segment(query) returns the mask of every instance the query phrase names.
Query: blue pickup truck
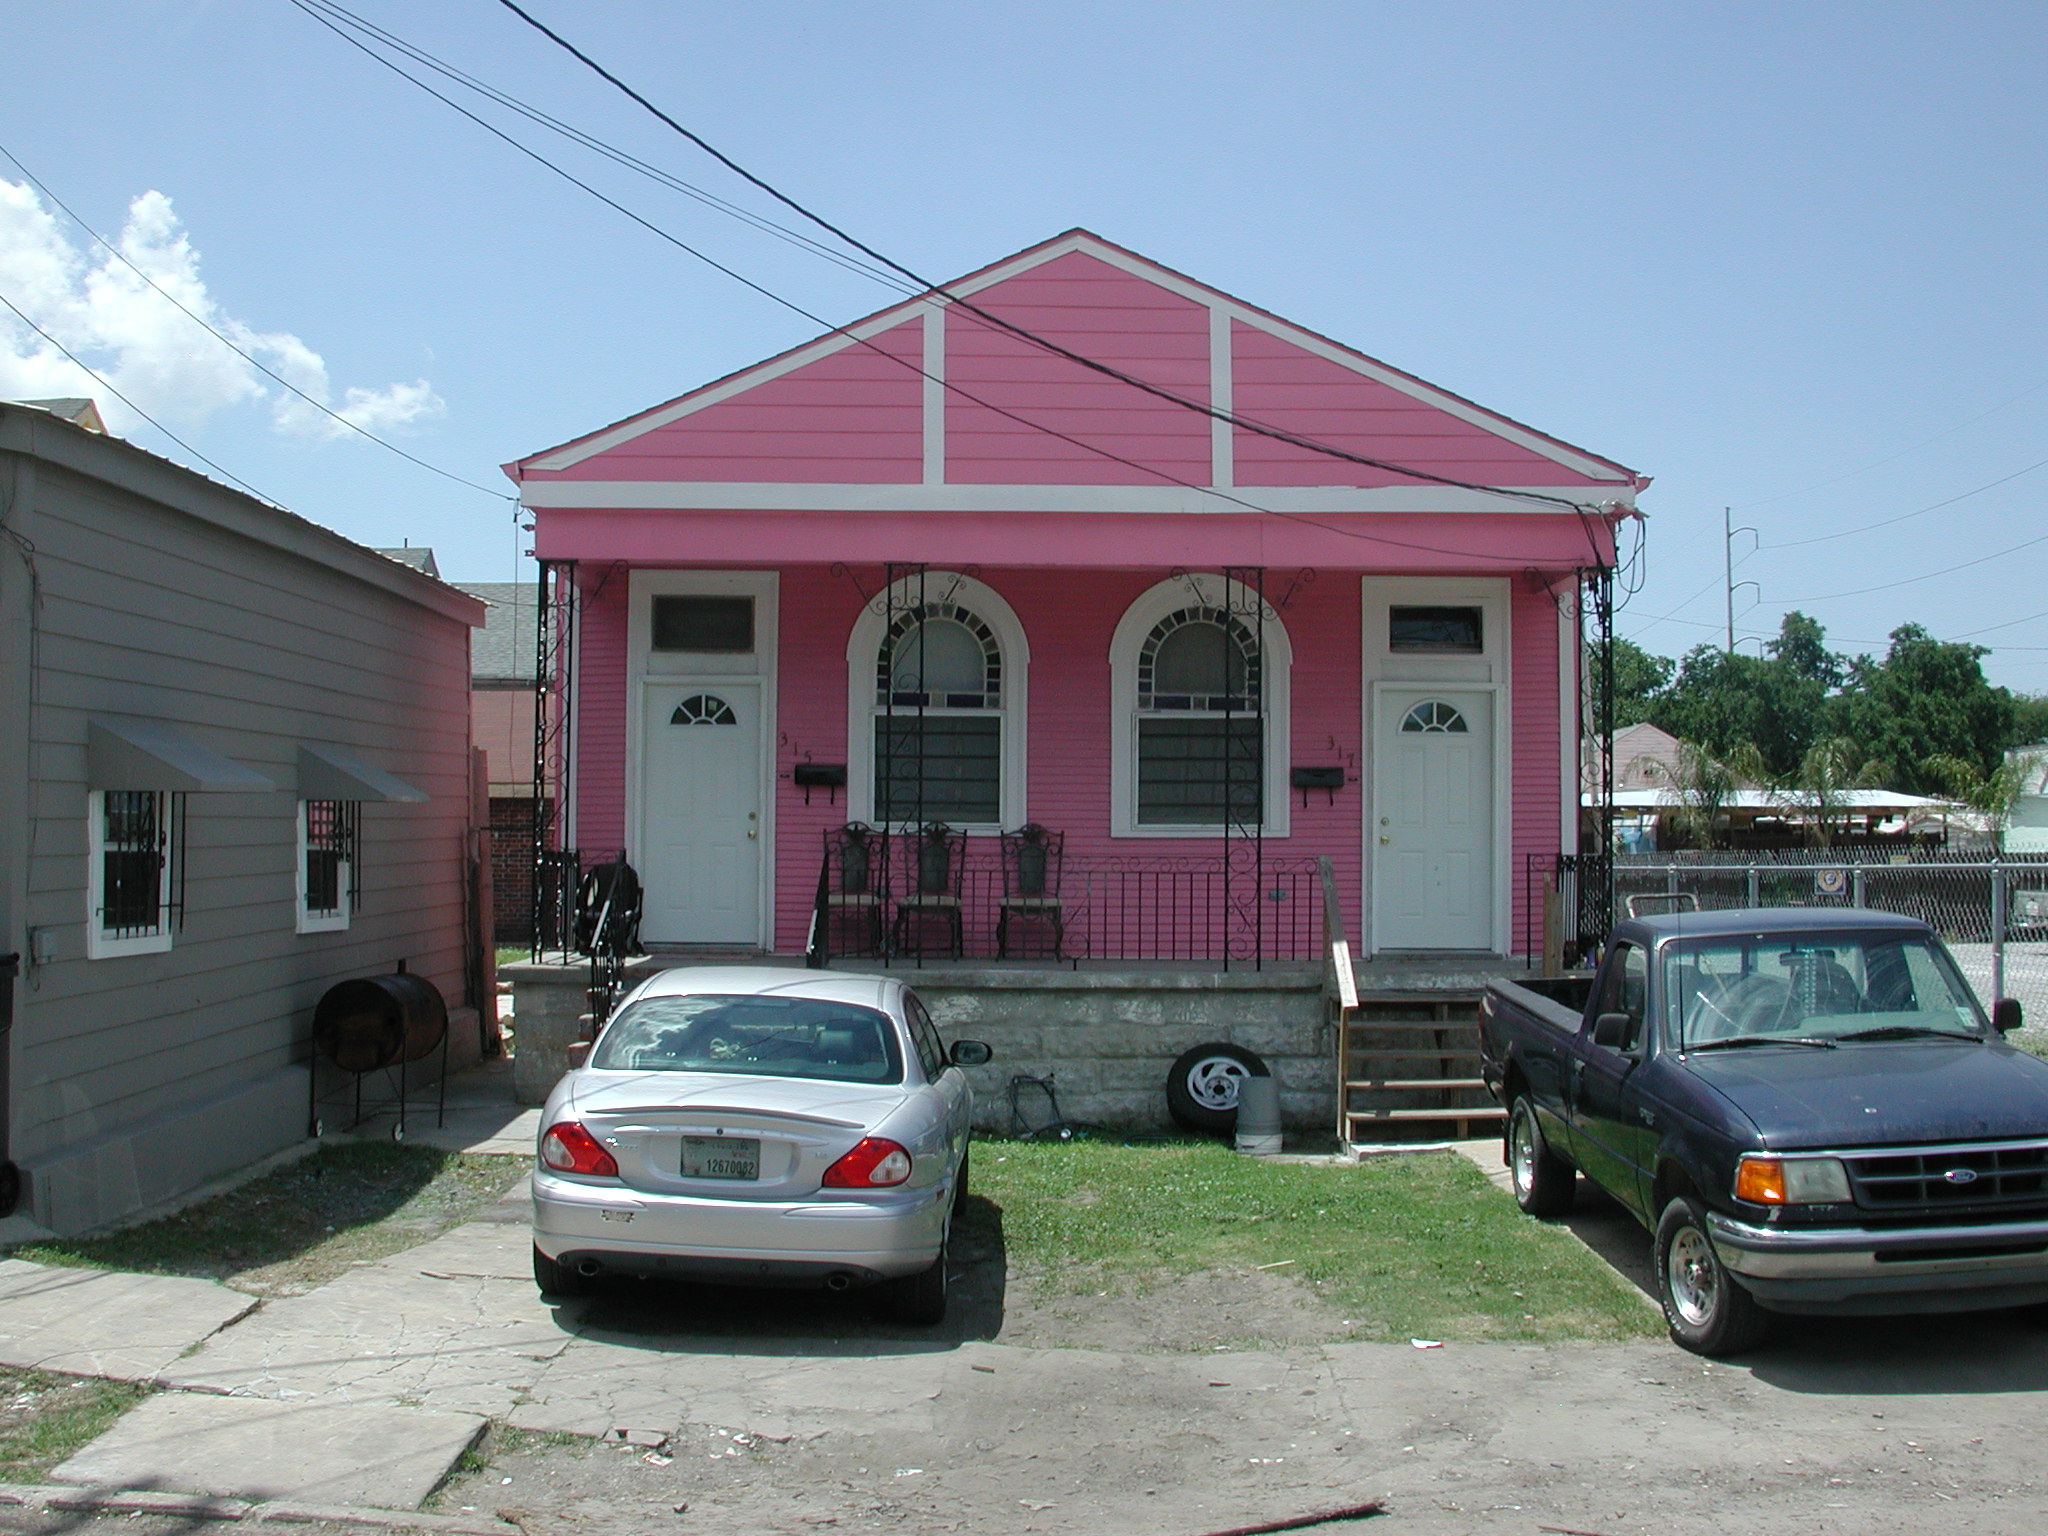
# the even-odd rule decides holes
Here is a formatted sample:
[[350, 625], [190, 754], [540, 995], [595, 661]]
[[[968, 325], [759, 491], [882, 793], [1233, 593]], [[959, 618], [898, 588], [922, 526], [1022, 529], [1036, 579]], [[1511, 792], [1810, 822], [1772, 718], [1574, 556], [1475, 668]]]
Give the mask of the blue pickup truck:
[[1858, 910], [1755, 909], [1634, 918], [1618, 924], [1594, 976], [1490, 982], [1482, 1004], [1482, 1074], [1507, 1110], [1506, 1153], [1517, 1203], [1533, 1216], [1562, 1215], [1581, 1173], [1621, 1202], [1652, 1232], [1659, 1298], [1675, 1342], [1704, 1355], [1734, 1354], [1763, 1342], [1773, 1313], [1904, 1313], [2018, 1306], [2048, 1301], [2048, 1066], [2003, 1038], [2022, 1022], [2017, 1001], [2001, 999], [1988, 1018], [1931, 928], [1908, 918]]

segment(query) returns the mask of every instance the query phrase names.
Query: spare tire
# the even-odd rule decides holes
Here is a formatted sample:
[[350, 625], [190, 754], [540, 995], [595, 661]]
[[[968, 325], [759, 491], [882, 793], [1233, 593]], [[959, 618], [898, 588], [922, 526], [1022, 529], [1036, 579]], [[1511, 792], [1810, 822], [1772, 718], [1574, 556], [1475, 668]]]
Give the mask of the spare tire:
[[1227, 1137], [1234, 1133], [1237, 1117], [1239, 1086], [1244, 1078], [1270, 1076], [1267, 1066], [1256, 1053], [1223, 1041], [1196, 1046], [1177, 1057], [1166, 1079], [1166, 1096], [1171, 1117], [1183, 1128], [1200, 1134]]

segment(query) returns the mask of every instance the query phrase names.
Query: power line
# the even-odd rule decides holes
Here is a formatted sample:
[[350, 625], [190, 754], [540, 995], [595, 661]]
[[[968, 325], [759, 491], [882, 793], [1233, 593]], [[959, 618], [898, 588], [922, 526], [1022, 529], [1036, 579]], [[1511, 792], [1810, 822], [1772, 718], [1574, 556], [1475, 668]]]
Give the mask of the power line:
[[[359, 51], [537, 163], [676, 248], [772, 302], [825, 329], [826, 335], [841, 335], [957, 397], [1025, 427], [1170, 484], [1229, 502], [1255, 514], [1294, 522], [1348, 538], [1396, 548], [1523, 567], [1555, 561], [1554, 554], [1498, 554], [1443, 547], [1335, 526], [1305, 516], [1264, 507], [1217, 487], [1202, 485], [1140, 462], [1002, 407], [877, 345], [872, 339], [854, 335], [847, 326], [836, 325], [695, 247], [621, 203], [417, 77], [354, 36], [318, 8], [329, 0], [290, 0], [299, 9]], [[1549, 497], [1534, 498], [1568, 507], [1577, 514], [1598, 559], [1584, 506]], [[1446, 482], [1501, 495], [1530, 498], [1532, 494], [1458, 482]]]
[[1922, 508], [1851, 529], [1804, 539], [1784, 541], [1761, 546], [1768, 549], [1784, 549], [1831, 541], [1891, 526], [1968, 499], [2048, 466], [2048, 459], [2043, 459], [1986, 484]]
[[222, 476], [258, 499], [280, 509], [282, 505], [198, 450], [164, 426], [111, 383], [105, 376], [78, 357], [1, 293], [0, 302], [26, 325], [116, 398], [166, 437]]
[[677, 192], [849, 271], [902, 293], [911, 294], [920, 291], [916, 286], [855, 259], [809, 236], [768, 219], [675, 176], [602, 139], [560, 119], [454, 65], [331, 0], [310, 0], [311, 4], [443, 76], [585, 148]]
[[1471, 482], [1353, 453], [1179, 394], [1072, 349], [989, 312], [870, 246], [786, 194], [709, 143], [512, 0], [499, 0], [500, 4], [719, 163], [814, 224], [937, 297], [1040, 349], [1202, 416], [1315, 453], [1431, 483], [1513, 497], [1565, 507], [1585, 516], [1587, 504], [1562, 497]]
[[1987, 555], [1940, 569], [1893, 581], [1831, 594], [1805, 596], [1783, 600], [1786, 604], [1817, 603], [1893, 589], [1917, 583], [1981, 565], [2048, 542], [2048, 533]]
[[350, 430], [394, 454], [437, 475], [500, 500], [515, 499], [420, 458], [351, 421], [274, 371], [164, 288], [116, 246], [102, 237], [48, 187], [5, 145], [0, 145], [0, 152], [22, 175], [98, 244], [118, 259], [148, 286], [238, 356], [291, 393]]

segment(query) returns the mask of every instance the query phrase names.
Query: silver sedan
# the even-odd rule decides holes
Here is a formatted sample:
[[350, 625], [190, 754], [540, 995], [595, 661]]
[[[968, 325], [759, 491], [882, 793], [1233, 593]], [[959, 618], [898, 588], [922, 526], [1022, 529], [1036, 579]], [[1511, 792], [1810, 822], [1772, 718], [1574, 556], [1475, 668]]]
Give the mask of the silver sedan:
[[606, 1273], [847, 1289], [887, 1284], [893, 1311], [903, 1322], [935, 1324], [946, 1311], [948, 1233], [967, 1189], [971, 1093], [960, 1067], [987, 1062], [990, 1048], [972, 1040], [946, 1046], [916, 995], [896, 979], [737, 967], [668, 970], [638, 986], [613, 1013], [584, 1063], [563, 1075], [544, 1108], [533, 1189], [534, 1276], [543, 1293], [571, 1295]]

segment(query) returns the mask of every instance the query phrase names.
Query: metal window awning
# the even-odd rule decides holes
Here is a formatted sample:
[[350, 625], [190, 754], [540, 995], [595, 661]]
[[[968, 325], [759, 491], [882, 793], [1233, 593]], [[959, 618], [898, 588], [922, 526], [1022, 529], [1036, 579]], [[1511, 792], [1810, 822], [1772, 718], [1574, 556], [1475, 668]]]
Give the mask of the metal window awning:
[[120, 790], [185, 792], [274, 792], [277, 787], [270, 779], [216, 752], [162, 721], [95, 717], [89, 720], [87, 766], [89, 787], [96, 790]]
[[298, 747], [297, 790], [300, 799], [369, 802], [423, 803], [430, 799], [426, 792], [338, 747], [302, 744]]

